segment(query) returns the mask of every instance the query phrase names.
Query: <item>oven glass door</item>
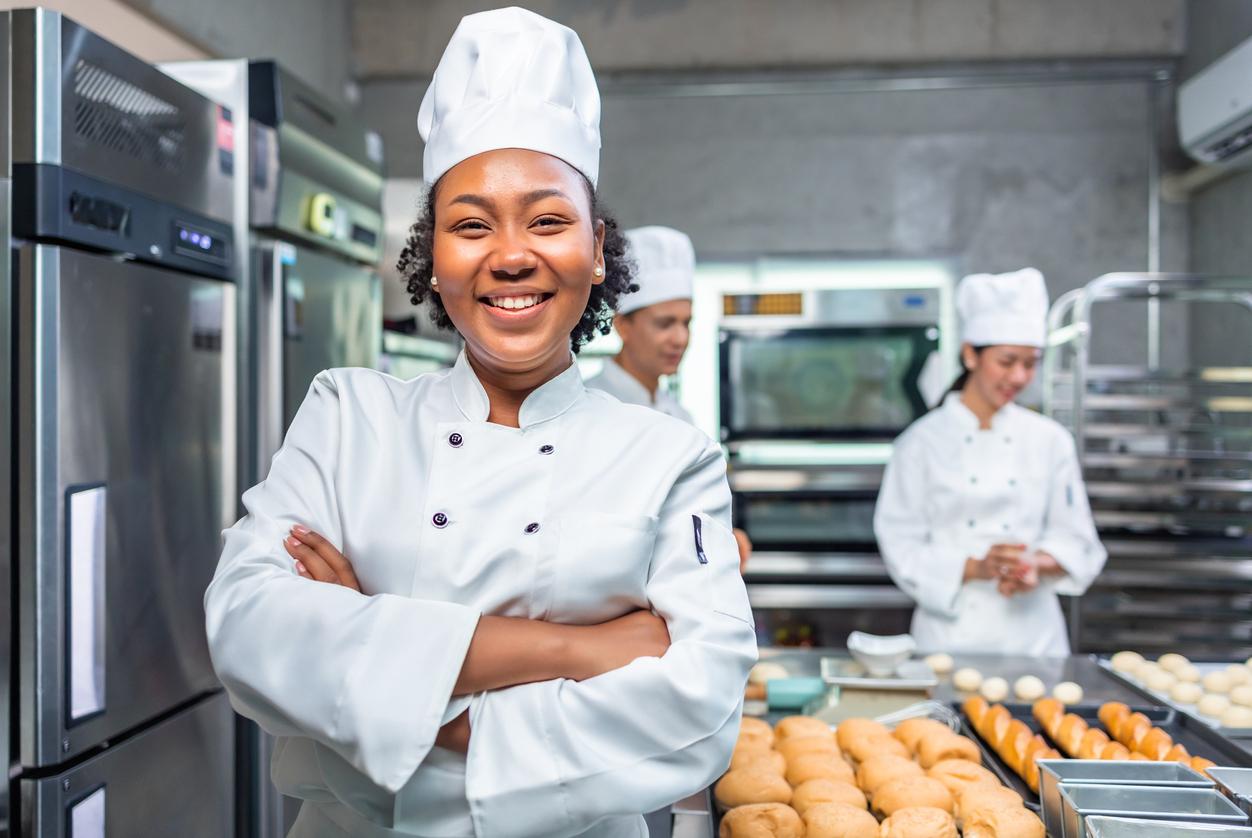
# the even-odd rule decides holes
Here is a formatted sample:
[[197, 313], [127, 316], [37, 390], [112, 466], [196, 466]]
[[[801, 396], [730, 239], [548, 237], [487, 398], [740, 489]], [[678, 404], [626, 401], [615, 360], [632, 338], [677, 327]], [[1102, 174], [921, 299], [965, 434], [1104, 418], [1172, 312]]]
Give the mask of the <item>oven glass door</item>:
[[852, 492], [752, 492], [736, 493], [734, 498], [736, 523], [747, 532], [757, 551], [864, 551], [875, 552], [876, 544], [873, 529], [873, 517], [876, 498], [876, 491], [856, 491]]
[[720, 344], [720, 410], [723, 439], [891, 439], [926, 411], [926, 405], [918, 384], [927, 360], [938, 348], [938, 331], [932, 326], [869, 328], [809, 328], [785, 330], [722, 329]]

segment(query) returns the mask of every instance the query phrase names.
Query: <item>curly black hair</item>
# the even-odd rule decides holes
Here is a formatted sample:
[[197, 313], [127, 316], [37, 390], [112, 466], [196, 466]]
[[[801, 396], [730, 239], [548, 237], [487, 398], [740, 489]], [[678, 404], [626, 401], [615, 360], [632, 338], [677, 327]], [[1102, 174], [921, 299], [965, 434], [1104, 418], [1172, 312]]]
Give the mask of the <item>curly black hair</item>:
[[[592, 217], [603, 222], [605, 226], [603, 249], [605, 276], [603, 283], [592, 286], [587, 305], [579, 321], [570, 334], [571, 348], [576, 353], [597, 334], [606, 335], [611, 331], [613, 317], [621, 296], [639, 290], [635, 281], [635, 266], [627, 251], [627, 241], [616, 219], [600, 207], [594, 187], [584, 177], [584, 183], [590, 196]], [[439, 329], [455, 330], [439, 295], [432, 292], [434, 226], [436, 183], [427, 193], [424, 205], [409, 232], [406, 244], [399, 257], [397, 267], [406, 282], [406, 288], [415, 307], [430, 299], [430, 318]]]

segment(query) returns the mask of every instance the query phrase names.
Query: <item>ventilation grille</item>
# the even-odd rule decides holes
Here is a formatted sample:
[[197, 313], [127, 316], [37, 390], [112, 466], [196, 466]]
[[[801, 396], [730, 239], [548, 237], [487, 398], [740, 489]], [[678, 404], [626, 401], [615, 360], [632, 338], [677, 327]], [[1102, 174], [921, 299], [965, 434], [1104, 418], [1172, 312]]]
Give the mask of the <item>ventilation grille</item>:
[[101, 146], [168, 170], [177, 171], [183, 168], [186, 125], [177, 107], [93, 64], [80, 59], [74, 69], [74, 127], [78, 135]]

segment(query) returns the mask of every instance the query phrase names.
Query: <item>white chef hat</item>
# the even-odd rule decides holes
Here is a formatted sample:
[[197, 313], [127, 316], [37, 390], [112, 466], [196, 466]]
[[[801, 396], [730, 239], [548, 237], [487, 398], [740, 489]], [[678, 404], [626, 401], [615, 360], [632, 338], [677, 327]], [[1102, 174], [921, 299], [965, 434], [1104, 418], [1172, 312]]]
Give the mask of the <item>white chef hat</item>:
[[975, 346], [1002, 345], [1018, 345], [1042, 347], [1046, 344], [1047, 291], [1042, 273], [1033, 268], [1026, 268], [1018, 271], [1001, 274], [975, 274], [964, 277], [958, 288], [956, 302], [962, 325], [961, 340]]
[[625, 233], [636, 268], [636, 281], [639, 291], [622, 296], [618, 310], [620, 314], [626, 314], [655, 304], [672, 300], [691, 299], [695, 269], [695, 252], [690, 238], [678, 230], [661, 226], [648, 226], [630, 230]]
[[459, 162], [483, 152], [516, 147], [541, 152], [560, 158], [584, 174], [594, 186], [598, 179], [600, 140], [600, 98], [592, 68], [576, 32], [523, 8], [511, 7], [464, 16], [441, 58], [419, 110], [418, 127], [424, 141], [423, 178], [430, 185]]

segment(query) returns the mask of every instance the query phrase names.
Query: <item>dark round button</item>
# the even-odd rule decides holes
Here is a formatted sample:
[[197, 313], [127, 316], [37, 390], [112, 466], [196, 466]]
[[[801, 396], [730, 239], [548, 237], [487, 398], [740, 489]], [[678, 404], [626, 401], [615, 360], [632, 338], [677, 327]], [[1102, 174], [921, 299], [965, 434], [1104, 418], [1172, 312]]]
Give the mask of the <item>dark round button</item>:
[[440, 528], [446, 527], [449, 522], [449, 520], [445, 513], [439, 512], [432, 517], [432, 522], [435, 527]]
[[463, 436], [459, 433], [452, 433], [448, 439], [450, 445], [455, 448], [461, 447], [463, 443]]
[[968, 435], [967, 435], [965, 439], [966, 443], [972, 443], [973, 441], [973, 437]]
[[974, 527], [976, 523], [973, 519], [968, 521], [968, 526], [972, 528], [973, 527]]
[[555, 450], [554, 446], [548, 444], [544, 444], [539, 449], [539, 453], [544, 455], [548, 455], [553, 454]]
[[1016, 485], [1016, 480], [1010, 477], [1009, 482], [1010, 487], [1015, 487]]
[[533, 522], [524, 527], [527, 534], [533, 534], [539, 531], [540, 527], [539, 523]]

